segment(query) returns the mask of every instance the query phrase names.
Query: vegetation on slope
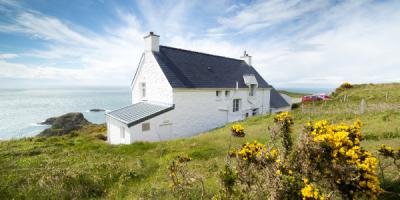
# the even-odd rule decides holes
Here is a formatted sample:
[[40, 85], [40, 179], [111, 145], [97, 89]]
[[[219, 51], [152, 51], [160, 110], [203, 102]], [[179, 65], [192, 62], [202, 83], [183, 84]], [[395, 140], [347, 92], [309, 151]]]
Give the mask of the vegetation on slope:
[[293, 98], [300, 98], [306, 95], [311, 95], [307, 93], [294, 92], [283, 90], [278, 90], [279, 93], [282, 93], [287, 95]]
[[[81, 198], [120, 199], [144, 198], [165, 199], [173, 199], [169, 187], [167, 164], [176, 157], [182, 155], [189, 155], [193, 160], [187, 165], [198, 175], [204, 177], [204, 183], [206, 191], [206, 199], [217, 193], [220, 183], [218, 176], [229, 148], [230, 125], [190, 138], [153, 143], [141, 142], [129, 145], [109, 145], [98, 136], [105, 134], [105, 125], [90, 125], [72, 134], [55, 137], [34, 137], [0, 142], [0, 199], [46, 199], [57, 197], [61, 199]], [[295, 141], [305, 123], [310, 120], [326, 119], [334, 123], [344, 122], [349, 123], [358, 117], [364, 124], [362, 131], [365, 136], [362, 146], [373, 153], [377, 153], [378, 148], [382, 143], [391, 146], [400, 146], [400, 84], [381, 84], [371, 85], [357, 85], [340, 93], [331, 101], [305, 104], [291, 113], [295, 121], [293, 137]], [[273, 116], [262, 116], [252, 117], [239, 123], [246, 129], [246, 138], [232, 138], [232, 147], [240, 147], [244, 142], [257, 140], [262, 143], [271, 141], [268, 128], [273, 122]], [[383, 165], [388, 166], [389, 174], [385, 177], [386, 181], [382, 185], [383, 189], [394, 192], [400, 193], [399, 182], [394, 178], [397, 174], [395, 170], [390, 164], [391, 160], [383, 160]], [[359, 115], [361, 98], [366, 100], [365, 114]], [[195, 190], [190, 193], [194, 199], [200, 195], [201, 190]]]

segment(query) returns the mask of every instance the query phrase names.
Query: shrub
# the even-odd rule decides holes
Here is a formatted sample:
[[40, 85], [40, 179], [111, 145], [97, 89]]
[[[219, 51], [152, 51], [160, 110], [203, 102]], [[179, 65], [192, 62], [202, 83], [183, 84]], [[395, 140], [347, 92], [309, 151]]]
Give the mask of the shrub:
[[345, 82], [341, 84], [340, 87], [341, 88], [345, 88], [346, 89], [354, 87], [352, 85], [352, 84], [349, 83], [349, 82]]
[[293, 103], [291, 107], [292, 111], [294, 109], [300, 108], [300, 103]]
[[346, 90], [347, 89], [349, 89], [353, 87], [353, 85], [347, 82], [342, 83], [337, 89], [336, 87], [334, 94], [335, 96], [340, 93]]
[[234, 124], [236, 125], [232, 125], [231, 130], [233, 136], [240, 137], [244, 137], [245, 135], [244, 128], [239, 124]]
[[202, 199], [204, 195], [204, 191], [203, 182], [201, 178], [197, 177], [189, 171], [186, 164], [192, 160], [192, 158], [188, 156], [178, 156], [178, 157], [170, 162], [168, 167], [170, 182], [171, 180], [170, 189], [171, 189], [174, 196], [184, 199], [188, 199], [190, 197], [192, 188], [195, 183], [198, 182], [200, 183], [202, 187], [201, 197]]
[[[363, 198], [376, 199], [382, 191], [376, 171], [378, 161], [372, 154], [361, 147], [361, 142], [363, 138], [361, 131], [362, 123], [358, 119], [351, 125], [342, 124], [334, 125], [325, 120], [314, 122], [307, 122], [299, 140], [294, 144], [292, 140], [292, 127], [294, 123], [292, 116], [287, 111], [274, 116], [275, 127], [270, 128], [272, 139], [271, 143], [262, 144], [256, 141], [244, 144], [239, 148], [230, 150], [225, 166], [220, 173], [221, 187], [218, 194], [213, 199], [301, 199], [305, 200], [314, 199], [352, 199]], [[394, 155], [394, 151], [389, 148], [385, 148], [380, 152], [388, 156]], [[282, 140], [282, 145], [278, 146], [278, 140]], [[178, 183], [185, 183], [185, 178]], [[283, 148], [284, 151], [280, 152], [278, 148]], [[244, 127], [239, 129], [244, 132]]]

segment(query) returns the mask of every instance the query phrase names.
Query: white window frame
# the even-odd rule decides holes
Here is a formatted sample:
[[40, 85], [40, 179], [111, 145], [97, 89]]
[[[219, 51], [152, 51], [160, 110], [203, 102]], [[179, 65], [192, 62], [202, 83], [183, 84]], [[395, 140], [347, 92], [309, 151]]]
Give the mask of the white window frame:
[[249, 96], [255, 96], [257, 85], [255, 84], [250, 84], [249, 89]]
[[125, 127], [121, 126], [120, 129], [120, 135], [121, 139], [125, 139]]
[[141, 89], [140, 87], [141, 91], [141, 96], [142, 98], [146, 98], [146, 91], [147, 93], [146, 88], [146, 82], [142, 82], [140, 83]]
[[239, 112], [240, 110], [241, 104], [240, 106], [241, 102], [241, 99], [233, 99], [232, 113], [233, 112]]

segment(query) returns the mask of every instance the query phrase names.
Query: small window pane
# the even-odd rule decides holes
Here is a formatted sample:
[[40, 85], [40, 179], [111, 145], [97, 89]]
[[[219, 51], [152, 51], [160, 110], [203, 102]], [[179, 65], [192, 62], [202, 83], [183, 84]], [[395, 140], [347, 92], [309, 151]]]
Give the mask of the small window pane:
[[221, 91], [216, 91], [216, 96], [219, 97], [221, 96]]
[[142, 131], [146, 131], [150, 130], [150, 123], [142, 123]]
[[230, 91], [228, 90], [225, 91], [225, 96], [228, 97], [230, 96]]
[[142, 96], [142, 97], [146, 97], [146, 84], [144, 81], [142, 84], [141, 82]]
[[240, 99], [234, 99], [233, 102], [233, 112], [235, 112], [239, 111], [240, 107]]
[[256, 85], [255, 84], [251, 84], [250, 87], [249, 96], [254, 96], [255, 94]]

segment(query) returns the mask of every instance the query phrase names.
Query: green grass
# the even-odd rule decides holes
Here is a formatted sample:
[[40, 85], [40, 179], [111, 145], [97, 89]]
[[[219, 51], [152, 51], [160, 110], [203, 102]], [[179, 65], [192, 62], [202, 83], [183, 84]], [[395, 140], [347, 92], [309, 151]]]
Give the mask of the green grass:
[[[229, 125], [194, 137], [169, 141], [151, 143], [145, 142], [140, 142], [129, 145], [110, 145], [98, 138], [98, 134], [105, 134], [105, 125], [90, 125], [72, 134], [58, 137], [34, 137], [0, 142], [0, 199], [51, 199], [55, 197], [59, 199], [167, 199], [173, 199], [168, 186], [167, 166], [169, 161], [179, 155], [187, 154], [193, 158], [189, 165], [196, 175], [204, 177], [207, 198], [212, 197], [218, 190], [219, 185], [218, 174], [222, 168], [227, 151], [230, 138]], [[365, 85], [357, 86], [337, 95], [333, 100], [326, 102], [308, 103], [291, 112], [295, 119], [294, 138], [300, 133], [304, 123], [309, 120], [327, 119], [335, 123], [345, 122], [350, 123], [359, 117], [364, 123], [363, 131], [365, 140], [361, 143], [365, 148], [376, 154], [379, 144], [400, 146], [400, 84], [380, 84], [378, 85]], [[240, 123], [246, 128], [246, 138], [232, 138], [232, 146], [239, 147], [243, 142], [257, 140], [261, 142], [269, 142], [268, 126], [272, 125], [273, 117], [268, 115], [248, 118]], [[383, 185], [386, 190], [399, 193], [398, 180], [394, 179], [395, 171], [389, 167], [389, 176]], [[367, 101], [366, 113], [362, 115], [357, 114], [362, 97]], [[193, 199], [198, 199], [201, 191], [195, 190], [191, 192]], [[347, 94], [347, 102], [340, 101]], [[386, 91], [390, 92], [389, 97], [386, 101]], [[384, 164], [388, 165], [389, 161], [384, 160]]]
[[292, 92], [284, 90], [278, 90], [279, 93], [282, 93], [287, 95], [293, 98], [300, 98], [306, 95], [311, 95], [307, 93]]

